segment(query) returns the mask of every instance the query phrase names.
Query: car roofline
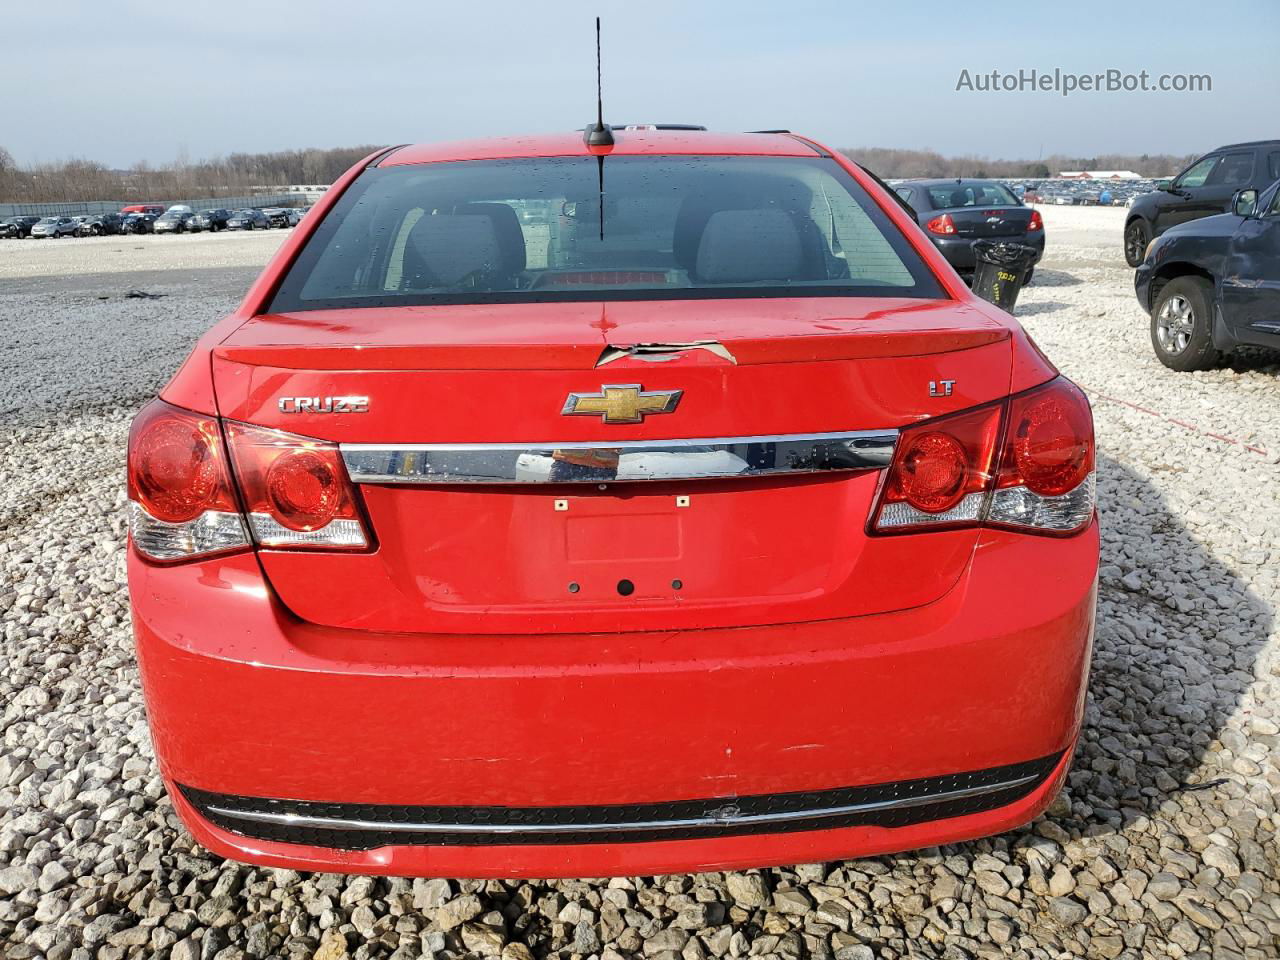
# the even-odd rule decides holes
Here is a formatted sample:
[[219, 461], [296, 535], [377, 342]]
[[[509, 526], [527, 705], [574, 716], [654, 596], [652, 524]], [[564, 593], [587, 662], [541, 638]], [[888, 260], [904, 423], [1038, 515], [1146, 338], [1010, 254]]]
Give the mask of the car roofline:
[[370, 164], [379, 168], [438, 162], [481, 160], [549, 158], [572, 156], [719, 155], [812, 157], [830, 155], [826, 148], [804, 137], [789, 133], [721, 133], [687, 130], [615, 130], [615, 143], [609, 147], [588, 147], [580, 131], [405, 145], [389, 149]]

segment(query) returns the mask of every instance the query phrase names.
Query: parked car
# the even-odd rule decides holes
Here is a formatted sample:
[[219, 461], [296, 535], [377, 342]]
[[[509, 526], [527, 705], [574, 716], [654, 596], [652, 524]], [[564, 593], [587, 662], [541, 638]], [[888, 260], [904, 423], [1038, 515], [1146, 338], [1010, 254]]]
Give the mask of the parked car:
[[263, 211], [255, 209], [241, 209], [234, 214], [227, 220], [227, 229], [234, 230], [241, 230], [266, 229], [270, 227], [270, 221]]
[[56, 238], [74, 235], [77, 228], [77, 223], [72, 217], [62, 216], [43, 217], [33, 225], [30, 232], [31, 238]]
[[171, 209], [155, 219], [153, 232], [158, 234], [163, 233], [179, 233], [186, 232], [188, 223], [193, 215], [189, 210]]
[[91, 236], [114, 235], [122, 232], [123, 219], [120, 214], [114, 213], [89, 215], [80, 220], [77, 230], [77, 235], [82, 237]]
[[1035, 248], [1035, 256], [1023, 279], [1024, 283], [1029, 282], [1045, 248], [1045, 233], [1042, 219], [1038, 211], [1024, 205], [1004, 183], [997, 180], [959, 179], [902, 181], [894, 190], [914, 209], [919, 223], [952, 266], [966, 279], [971, 279], [976, 266], [972, 245], [979, 240], [1009, 240]]
[[288, 227], [295, 226], [300, 218], [295, 208], [263, 208], [262, 212], [267, 216], [271, 227]]
[[35, 216], [13, 216], [0, 221], [0, 238], [19, 239], [29, 237], [32, 229], [42, 218]]
[[122, 207], [120, 213], [123, 215], [137, 213], [158, 216], [164, 213], [166, 208], [160, 204], [135, 204]]
[[125, 216], [122, 225], [122, 233], [139, 234], [145, 234], [154, 233], [154, 225], [158, 215], [150, 213], [132, 213]]
[[215, 232], [226, 228], [229, 219], [232, 215], [229, 210], [218, 208], [217, 209], [198, 211], [188, 221], [187, 228], [193, 232], [199, 232], [205, 230]]
[[[590, 151], [581, 133], [389, 149], [358, 163], [331, 188], [324, 217], [304, 220], [296, 256], [275, 259], [235, 312], [205, 336], [172, 382], [135, 419], [129, 440], [129, 580], [141, 678], [165, 786], [194, 837], [216, 855], [283, 868], [432, 876], [643, 875], [839, 859], [957, 841], [1024, 825], [1045, 810], [1064, 781], [1081, 727], [1098, 573], [1093, 427], [1086, 397], [1050, 365], [1011, 316], [972, 294], [891, 196], [846, 157], [782, 135], [617, 131], [607, 157]], [[607, 344], [647, 346], [595, 369]], [[523, 230], [515, 208], [542, 205], [542, 220]], [[792, 709], [741, 709], [766, 700]]]
[[1135, 289], [1140, 304], [1150, 314], [1152, 344], [1158, 358], [1166, 366], [1179, 371], [1210, 369], [1241, 345], [1280, 348], [1280, 181], [1260, 193], [1252, 187], [1236, 192], [1231, 212], [1174, 225], [1150, 243], [1135, 274]]
[[1250, 189], [1260, 192], [1280, 177], [1280, 139], [1225, 145], [1198, 159], [1171, 181], [1157, 181], [1157, 189], [1140, 197], [1129, 207], [1124, 230], [1124, 250], [1126, 261], [1132, 268], [1138, 266], [1150, 241], [1175, 225], [1230, 211], [1232, 198], [1237, 191]]

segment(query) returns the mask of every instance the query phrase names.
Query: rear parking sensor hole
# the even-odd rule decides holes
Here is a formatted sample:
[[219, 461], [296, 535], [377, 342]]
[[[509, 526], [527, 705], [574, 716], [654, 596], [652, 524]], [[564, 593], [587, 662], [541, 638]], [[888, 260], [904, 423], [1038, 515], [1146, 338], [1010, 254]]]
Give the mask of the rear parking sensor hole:
[[678, 579], [673, 579], [671, 582], [671, 586], [673, 590], [678, 590], [682, 589], [683, 585], [682, 580]]
[[617, 583], [617, 590], [620, 595], [625, 597], [631, 595], [635, 589], [634, 583], [628, 579], [623, 578]]
[[571, 582], [568, 586], [568, 591], [571, 593], [577, 593], [580, 589], [580, 585], [576, 582]]

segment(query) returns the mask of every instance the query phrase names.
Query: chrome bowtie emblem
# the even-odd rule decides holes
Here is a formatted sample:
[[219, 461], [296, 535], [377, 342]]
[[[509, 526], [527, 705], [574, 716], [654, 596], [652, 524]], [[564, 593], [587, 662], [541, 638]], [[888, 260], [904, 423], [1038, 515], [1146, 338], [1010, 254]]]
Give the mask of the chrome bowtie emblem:
[[661, 391], [646, 391], [638, 384], [625, 385], [603, 385], [600, 393], [570, 393], [562, 410], [562, 415], [599, 415], [604, 423], [614, 424], [625, 423], [640, 423], [646, 415], [670, 413], [674, 411], [682, 395], [683, 390]]

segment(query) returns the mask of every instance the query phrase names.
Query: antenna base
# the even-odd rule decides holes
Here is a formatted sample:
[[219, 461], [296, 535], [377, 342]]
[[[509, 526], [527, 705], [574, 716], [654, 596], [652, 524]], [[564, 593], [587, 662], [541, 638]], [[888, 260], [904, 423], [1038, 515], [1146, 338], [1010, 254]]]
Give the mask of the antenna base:
[[587, 125], [584, 130], [584, 141], [587, 146], [612, 146], [615, 142], [611, 126], [607, 124], [593, 123]]

